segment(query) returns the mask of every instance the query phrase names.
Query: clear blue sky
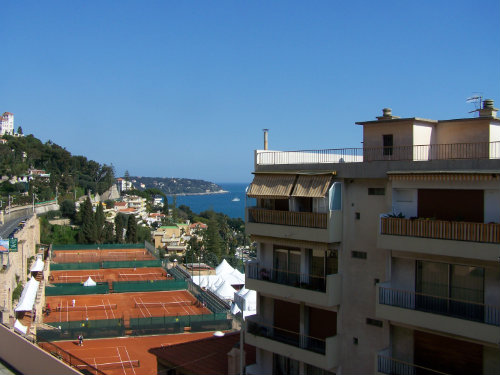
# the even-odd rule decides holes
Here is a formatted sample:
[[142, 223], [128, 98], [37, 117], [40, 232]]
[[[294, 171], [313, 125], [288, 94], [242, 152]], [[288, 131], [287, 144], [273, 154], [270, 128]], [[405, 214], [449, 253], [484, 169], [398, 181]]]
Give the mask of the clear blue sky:
[[1, 2], [0, 112], [9, 111], [15, 113], [15, 125], [45, 141], [49, 139], [76, 154], [115, 166], [118, 177], [128, 170], [131, 175], [199, 178], [217, 182], [250, 182], [253, 168], [253, 150], [262, 148], [262, 128], [269, 128], [270, 149], [284, 150], [361, 147], [361, 128], [353, 122], [375, 119], [384, 107], [392, 107], [394, 115], [438, 119], [468, 117], [473, 107], [464, 100], [476, 92], [500, 102], [500, 0], [472, 1], [258, 1], [5, 1]]

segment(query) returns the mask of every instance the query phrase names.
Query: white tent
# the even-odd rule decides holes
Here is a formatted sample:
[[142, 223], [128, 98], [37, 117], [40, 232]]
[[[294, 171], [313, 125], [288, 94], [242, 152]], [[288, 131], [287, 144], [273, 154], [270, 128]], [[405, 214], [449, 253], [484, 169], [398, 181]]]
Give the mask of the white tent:
[[243, 297], [245, 300], [245, 310], [248, 311], [256, 311], [256, 299], [257, 301], [256, 291], [254, 290], [249, 290]]
[[224, 259], [216, 268], [216, 274], [218, 275], [222, 275], [233, 272], [234, 270], [234, 268]]
[[223, 282], [217, 289], [214, 293], [220, 297], [222, 299], [229, 300], [233, 300], [234, 296], [235, 290], [229, 283], [225, 282]]
[[[245, 282], [245, 275], [238, 270], [236, 269], [234, 269], [231, 273], [230, 275], [237, 279], [237, 281], [238, 279], [240, 284], [244, 284]], [[233, 284], [231, 285], [236, 285], [234, 284]]]
[[32, 277], [25, 286], [22, 293], [18, 304], [15, 310], [16, 312], [23, 311], [32, 311], [35, 301], [38, 288], [40, 283]]
[[92, 280], [92, 279], [89, 275], [89, 278], [85, 281], [83, 285], [86, 287], [91, 286], [96, 286], [96, 282]]
[[16, 320], [14, 324], [14, 329], [24, 334], [26, 334], [28, 329], [28, 327], [23, 325], [19, 320]]
[[231, 314], [235, 315], [239, 313], [241, 311], [237, 304], [234, 301], [231, 305], [231, 310], [230, 308]]
[[43, 271], [44, 267], [44, 263], [41, 258], [42, 257], [37, 257], [37, 258], [34, 264], [31, 266], [30, 271], [31, 272], [39, 272]]

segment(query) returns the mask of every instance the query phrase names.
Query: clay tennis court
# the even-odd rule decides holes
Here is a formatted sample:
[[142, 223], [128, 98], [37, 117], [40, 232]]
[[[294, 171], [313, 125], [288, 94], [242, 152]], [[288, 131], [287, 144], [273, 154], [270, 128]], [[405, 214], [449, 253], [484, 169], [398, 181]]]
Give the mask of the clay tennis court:
[[84, 340], [83, 346], [78, 346], [78, 341], [60, 341], [53, 343], [61, 348], [104, 372], [109, 375], [146, 375], [157, 374], [157, 366], [156, 357], [147, 351], [151, 348], [166, 346], [196, 340], [212, 336], [214, 332], [203, 332], [201, 333], [192, 333], [174, 334], [158, 336], [130, 337], [117, 338]]
[[162, 267], [152, 267], [150, 268], [117, 268], [105, 269], [83, 270], [75, 270], [53, 271], [50, 272], [49, 281], [53, 283], [83, 283], [90, 277], [97, 282], [122, 281], [133, 281], [156, 280], [160, 280], [173, 279]]
[[44, 322], [56, 322], [90, 320], [129, 318], [141, 318], [182, 315], [200, 315], [213, 313], [208, 309], [200, 305], [196, 298], [186, 290], [177, 291], [151, 292], [143, 292], [64, 296], [46, 296], [46, 303], [50, 304], [51, 312], [49, 316], [44, 316]]
[[52, 262], [57, 263], [66, 263], [89, 262], [114, 261], [137, 260], [157, 260], [154, 256], [145, 249], [99, 249], [82, 250], [56, 250], [52, 251]]

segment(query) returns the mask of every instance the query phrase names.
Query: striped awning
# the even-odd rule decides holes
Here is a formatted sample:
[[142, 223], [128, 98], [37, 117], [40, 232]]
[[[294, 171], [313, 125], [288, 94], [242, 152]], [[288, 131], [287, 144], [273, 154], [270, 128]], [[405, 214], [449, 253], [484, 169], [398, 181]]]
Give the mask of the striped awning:
[[299, 175], [293, 191], [292, 196], [297, 197], [305, 197], [320, 198], [324, 197], [327, 193], [329, 187], [332, 180], [332, 174], [328, 174], [324, 175]]
[[290, 239], [255, 235], [250, 236], [252, 242], [257, 242], [270, 243], [276, 245], [288, 247], [303, 248], [307, 248], [319, 250], [329, 250], [327, 243], [311, 241], [298, 240], [294, 240]]
[[389, 180], [394, 181], [424, 181], [447, 182], [458, 182], [462, 181], [469, 182], [492, 181], [500, 181], [500, 175], [498, 172], [494, 173], [458, 173], [435, 172], [431, 173], [405, 173], [389, 174]]
[[253, 181], [250, 186], [247, 193], [247, 197], [257, 198], [280, 199], [287, 199], [290, 195], [295, 181], [296, 175], [294, 174], [256, 174]]

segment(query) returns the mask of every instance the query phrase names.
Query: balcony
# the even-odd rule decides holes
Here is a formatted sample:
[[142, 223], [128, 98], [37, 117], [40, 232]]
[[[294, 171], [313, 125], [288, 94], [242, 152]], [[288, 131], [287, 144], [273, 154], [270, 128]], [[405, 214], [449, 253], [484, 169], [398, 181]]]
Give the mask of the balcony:
[[250, 206], [247, 210], [247, 217], [246, 230], [248, 234], [311, 241], [331, 243], [341, 241], [342, 233], [342, 211], [335, 210], [327, 213], [299, 212], [272, 210], [263, 209]]
[[418, 374], [433, 375], [450, 375], [446, 373], [425, 367], [393, 358], [389, 355], [389, 350], [384, 350], [377, 355], [376, 368], [377, 374], [400, 375], [414, 375]]
[[380, 229], [376, 245], [381, 248], [430, 254], [494, 261], [498, 261], [498, 246], [500, 242], [500, 224], [488, 223], [459, 222], [439, 220], [415, 219], [380, 217]]
[[339, 356], [339, 344], [338, 335], [322, 339], [313, 337], [279, 328], [262, 322], [255, 317], [247, 318], [245, 342], [258, 348], [292, 358], [325, 369], [331, 369], [338, 366]]
[[491, 343], [497, 343], [500, 336], [500, 307], [467, 301], [428, 295], [416, 292], [391, 288], [389, 284], [379, 285], [377, 289], [376, 306], [376, 313], [377, 317], [400, 323], [447, 333]]
[[340, 274], [331, 274], [324, 277], [295, 273], [283, 270], [279, 270], [262, 267], [257, 263], [247, 263], [246, 278], [246, 287], [267, 294], [284, 297], [288, 299], [325, 307], [332, 307], [340, 304], [341, 298], [341, 281], [342, 279]]
[[268, 165], [285, 165], [292, 164], [296, 165], [309, 164], [318, 164], [357, 163], [371, 161], [420, 161], [441, 160], [474, 159], [500, 159], [500, 141], [494, 142], [418, 145], [383, 147], [376, 147], [312, 150], [290, 151], [264, 151], [260, 150], [255, 152], [255, 166]]

